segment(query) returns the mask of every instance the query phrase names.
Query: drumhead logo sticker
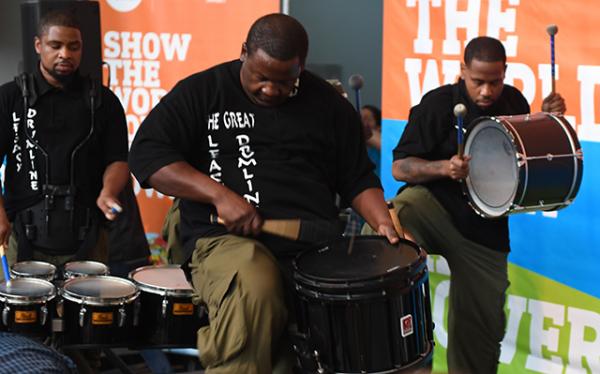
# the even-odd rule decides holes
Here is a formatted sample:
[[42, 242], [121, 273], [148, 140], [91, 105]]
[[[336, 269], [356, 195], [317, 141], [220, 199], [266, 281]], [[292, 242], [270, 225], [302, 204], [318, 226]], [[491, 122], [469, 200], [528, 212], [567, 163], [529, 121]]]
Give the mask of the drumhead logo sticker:
[[400, 319], [401, 325], [401, 334], [403, 338], [410, 335], [414, 333], [412, 315], [406, 315]]
[[107, 0], [107, 3], [115, 10], [121, 12], [128, 12], [133, 10], [138, 7], [138, 6], [141, 2], [141, 0]]

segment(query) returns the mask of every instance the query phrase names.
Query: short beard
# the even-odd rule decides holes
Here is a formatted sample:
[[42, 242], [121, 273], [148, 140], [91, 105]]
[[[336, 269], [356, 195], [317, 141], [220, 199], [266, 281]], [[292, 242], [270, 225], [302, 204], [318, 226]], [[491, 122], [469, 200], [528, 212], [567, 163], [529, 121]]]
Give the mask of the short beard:
[[67, 75], [59, 74], [53, 69], [51, 70], [47, 70], [50, 75], [64, 86], [65, 86], [72, 82], [77, 72], [78, 71], [74, 71], [73, 73]]

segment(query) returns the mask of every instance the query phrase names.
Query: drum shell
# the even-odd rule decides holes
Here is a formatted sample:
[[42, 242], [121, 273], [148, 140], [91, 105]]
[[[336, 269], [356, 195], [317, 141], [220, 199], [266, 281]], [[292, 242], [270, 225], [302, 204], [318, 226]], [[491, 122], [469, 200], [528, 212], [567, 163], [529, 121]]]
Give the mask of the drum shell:
[[[428, 275], [424, 257], [420, 257], [417, 261], [404, 268], [400, 268], [372, 279], [355, 282], [316, 282], [297, 268], [294, 276], [296, 283], [296, 315], [299, 333], [306, 336], [311, 351], [316, 350], [319, 354], [319, 361], [328, 371], [349, 373], [370, 372], [397, 372], [431, 356], [433, 344], [433, 325], [431, 315]], [[413, 331], [403, 330], [403, 322], [409, 320]]]
[[[197, 335], [197, 330], [202, 326], [208, 325], [208, 318], [203, 306], [193, 305], [191, 296], [177, 296], [161, 295], [140, 290], [140, 306], [139, 325], [136, 329], [139, 340], [137, 343], [141, 346], [182, 347], [196, 347]], [[165, 305], [164, 314], [163, 313], [163, 305]]]
[[[134, 340], [134, 327], [138, 324], [139, 312], [139, 291], [135, 285], [127, 280], [120, 278], [108, 276], [90, 276], [74, 278], [66, 280], [61, 291], [62, 312], [64, 328], [64, 345], [81, 347], [90, 346], [129, 346]], [[110, 287], [112, 281], [123, 282], [135, 292], [117, 297], [105, 298], [90, 297], [70, 291], [70, 284], [82, 280], [86, 281], [90, 284], [96, 284], [100, 287]]]
[[[0, 297], [0, 330], [11, 332], [27, 336], [36, 339], [43, 340], [50, 336], [52, 332], [52, 320], [56, 315], [56, 302], [55, 293], [42, 297], [32, 298], [26, 301], [13, 299], [10, 297]], [[47, 281], [40, 280], [40, 282], [44, 282], [50, 285]]]
[[[134, 303], [119, 305], [89, 305], [77, 303], [71, 300], [63, 299], [64, 341], [65, 346], [93, 346], [104, 345], [108, 346], [123, 345], [130, 345], [133, 339], [135, 310]], [[100, 324], [93, 321], [94, 315], [110, 316], [112, 320], [110, 323]], [[126, 314], [125, 320], [123, 326], [118, 326], [119, 315], [119, 311], [122, 307]], [[80, 312], [82, 307], [86, 309], [83, 319], [83, 326], [79, 325], [80, 317]]]

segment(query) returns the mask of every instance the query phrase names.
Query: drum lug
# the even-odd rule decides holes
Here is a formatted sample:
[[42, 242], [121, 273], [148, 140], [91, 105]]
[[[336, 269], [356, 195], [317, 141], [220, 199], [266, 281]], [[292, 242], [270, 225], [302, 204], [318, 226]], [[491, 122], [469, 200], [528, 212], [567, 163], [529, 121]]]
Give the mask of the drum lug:
[[166, 316], [167, 309], [169, 301], [168, 302], [167, 296], [165, 293], [162, 303], [162, 317], [165, 318]]
[[44, 304], [41, 308], [40, 307], [41, 311], [40, 325], [45, 325], [48, 315], [48, 310], [46, 304]]
[[141, 303], [139, 299], [140, 298], [137, 298], [134, 304], [134, 312], [133, 325], [136, 326], [139, 324], [139, 315], [141, 307]]
[[517, 152], [515, 155], [517, 160], [517, 165], [519, 168], [523, 167], [526, 163], [525, 156], [524, 158], [523, 154]]
[[119, 327], [123, 327], [125, 322], [126, 317], [126, 313], [124, 305], [121, 305], [121, 306], [118, 311], [119, 315], [118, 324]]
[[61, 318], [63, 317], [64, 307], [64, 301], [61, 297], [57, 302], [56, 307], [56, 312], [59, 318]]
[[5, 326], [8, 326], [8, 317], [10, 310], [10, 308], [8, 304], [6, 304], [3, 309], [2, 314], [2, 321]]
[[85, 317], [85, 315], [87, 311], [84, 305], [82, 303], [81, 305], [79, 315], [79, 325], [80, 327], [84, 327]]

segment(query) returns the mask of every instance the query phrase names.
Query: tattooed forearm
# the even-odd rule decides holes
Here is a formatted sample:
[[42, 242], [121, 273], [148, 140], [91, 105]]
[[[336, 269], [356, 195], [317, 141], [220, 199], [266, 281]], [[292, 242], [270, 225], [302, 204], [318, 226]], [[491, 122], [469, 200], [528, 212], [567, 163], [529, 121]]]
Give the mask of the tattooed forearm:
[[398, 180], [414, 184], [426, 182], [432, 180], [441, 178], [446, 176], [447, 164], [448, 160], [430, 161], [414, 157], [409, 157], [404, 159], [394, 161], [392, 171], [394, 178]]

